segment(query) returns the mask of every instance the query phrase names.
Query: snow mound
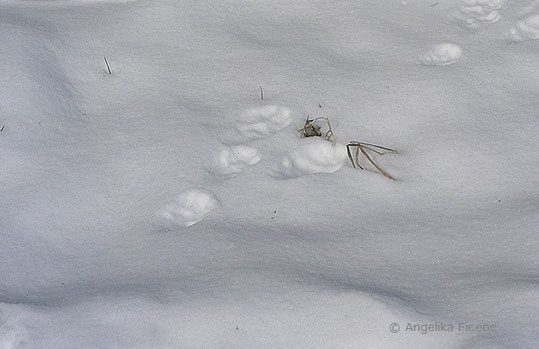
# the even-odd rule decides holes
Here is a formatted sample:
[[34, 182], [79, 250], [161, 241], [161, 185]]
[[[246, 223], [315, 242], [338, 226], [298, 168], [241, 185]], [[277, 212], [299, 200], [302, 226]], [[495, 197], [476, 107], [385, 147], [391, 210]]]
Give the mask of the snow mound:
[[276, 177], [281, 178], [292, 178], [315, 173], [333, 173], [342, 167], [347, 158], [345, 145], [339, 144], [334, 144], [328, 141], [318, 138], [312, 138], [304, 141], [307, 143], [297, 148], [283, 158], [271, 174]]
[[260, 161], [260, 156], [258, 156], [256, 149], [245, 145], [238, 145], [221, 150], [214, 155], [207, 171], [217, 176], [229, 178], [239, 175], [247, 166], [253, 165]]
[[539, 39], [539, 14], [535, 14], [525, 18], [521, 20], [513, 27], [509, 31], [507, 35], [510, 41], [518, 42], [528, 40], [534, 40]]
[[500, 20], [501, 16], [498, 10], [503, 6], [503, 0], [462, 0], [460, 10], [456, 16], [464, 26], [470, 29], [478, 29], [496, 22]]
[[249, 139], [266, 138], [286, 127], [291, 123], [292, 119], [291, 114], [291, 110], [285, 107], [273, 105], [267, 105], [269, 106], [255, 107], [245, 110], [236, 121], [236, 130], [245, 138]]
[[188, 227], [200, 221], [207, 214], [219, 206], [218, 201], [213, 194], [206, 190], [200, 189], [189, 189], [181, 194], [172, 201], [164, 206], [159, 212], [159, 215], [169, 223], [186, 227]]
[[420, 58], [420, 63], [427, 65], [432, 65], [436, 66], [443, 65], [448, 65], [452, 64], [456, 62], [460, 59], [462, 55], [462, 51], [461, 47], [455, 44], [449, 43], [444, 43], [436, 45], [432, 48]]

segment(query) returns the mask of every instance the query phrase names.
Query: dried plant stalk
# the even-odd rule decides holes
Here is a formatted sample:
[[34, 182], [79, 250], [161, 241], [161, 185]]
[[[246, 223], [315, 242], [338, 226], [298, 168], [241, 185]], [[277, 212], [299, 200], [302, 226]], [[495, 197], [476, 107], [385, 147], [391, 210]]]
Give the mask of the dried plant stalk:
[[[382, 174], [388, 178], [395, 180], [395, 178], [377, 164], [373, 160], [368, 153], [367, 150], [369, 150], [379, 155], [383, 155], [389, 153], [398, 153], [394, 150], [386, 147], [379, 146], [374, 144], [352, 141], [347, 144], [347, 153], [350, 161], [353, 167], [359, 167], [360, 169], [364, 169], [359, 162], [359, 153], [361, 152], [366, 159]], [[351, 148], [356, 146], [355, 157], [352, 156]]]
[[[307, 116], [306, 120], [304, 125], [299, 131], [302, 137], [322, 137], [325, 139], [334, 143], [336, 142], [336, 138], [333, 133], [331, 125], [327, 117], [319, 117], [312, 119]], [[326, 126], [327, 130], [322, 132], [322, 126]]]

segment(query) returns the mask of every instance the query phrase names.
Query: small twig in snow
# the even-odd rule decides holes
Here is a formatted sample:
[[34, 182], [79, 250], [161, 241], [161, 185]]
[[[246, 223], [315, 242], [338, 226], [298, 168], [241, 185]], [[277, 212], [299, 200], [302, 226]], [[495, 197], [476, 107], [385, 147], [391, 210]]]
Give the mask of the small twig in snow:
[[264, 92], [261, 86], [259, 86], [260, 90], [260, 99], [263, 100], [264, 100]]
[[107, 57], [104, 57], [104, 61], [105, 61], [107, 68], [109, 76], [110, 75], [112, 74], [110, 66], [106, 58]]

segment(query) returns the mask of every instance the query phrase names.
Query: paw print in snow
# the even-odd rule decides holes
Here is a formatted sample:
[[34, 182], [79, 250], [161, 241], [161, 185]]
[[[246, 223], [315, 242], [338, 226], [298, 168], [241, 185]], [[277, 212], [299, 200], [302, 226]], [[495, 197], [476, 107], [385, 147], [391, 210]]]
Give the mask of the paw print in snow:
[[206, 190], [200, 189], [189, 189], [178, 196], [173, 200], [164, 206], [158, 213], [159, 216], [165, 220], [165, 222], [172, 225], [188, 227], [200, 221], [206, 215], [213, 210], [219, 207], [219, 203], [213, 194]]
[[219, 177], [230, 178], [237, 176], [248, 166], [256, 164], [260, 159], [257, 153], [257, 150], [251, 147], [244, 145], [237, 145], [239, 146], [234, 146], [221, 150], [214, 155], [209, 166], [206, 168], [208, 172]]
[[246, 139], [251, 139], [266, 138], [288, 126], [292, 122], [291, 110], [285, 107], [273, 105], [267, 105], [269, 106], [255, 107], [245, 110], [237, 120], [235, 126], [240, 135]]
[[457, 45], [449, 43], [444, 43], [435, 46], [432, 48], [419, 59], [420, 63], [427, 65], [432, 65], [436, 66], [443, 65], [448, 65], [452, 64], [456, 62], [461, 58], [462, 54], [462, 49]]
[[343, 166], [347, 159], [347, 154], [346, 147], [340, 143], [335, 144], [319, 138], [314, 138], [305, 140], [305, 144], [297, 148], [290, 153], [283, 157], [278, 165], [271, 174], [275, 177], [284, 179], [298, 177], [310, 174], [321, 173], [332, 173], [338, 170]]

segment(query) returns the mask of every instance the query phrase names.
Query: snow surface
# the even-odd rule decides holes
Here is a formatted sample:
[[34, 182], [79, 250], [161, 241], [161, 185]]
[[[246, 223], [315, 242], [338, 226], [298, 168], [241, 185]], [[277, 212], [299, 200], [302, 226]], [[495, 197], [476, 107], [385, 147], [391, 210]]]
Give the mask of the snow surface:
[[[0, 341], [2, 348], [537, 348], [539, 315], [539, 177], [538, 173], [539, 43], [535, 34], [538, 0], [401, 1], [397, 0], [328, 1], [174, 0], [0, 0]], [[393, 182], [371, 169], [353, 169], [347, 162], [344, 146], [349, 141], [370, 142], [398, 150], [398, 154], [375, 157], [376, 162], [399, 180]], [[441, 42], [460, 46], [464, 58], [445, 66], [416, 64], [417, 59]], [[301, 138], [298, 131], [307, 116], [330, 118], [337, 145], [319, 139]], [[490, 331], [406, 331], [407, 325], [460, 324], [495, 325]], [[108, 75], [103, 57], [109, 61], [113, 73]], [[393, 322], [401, 325], [398, 333], [391, 332]]]

